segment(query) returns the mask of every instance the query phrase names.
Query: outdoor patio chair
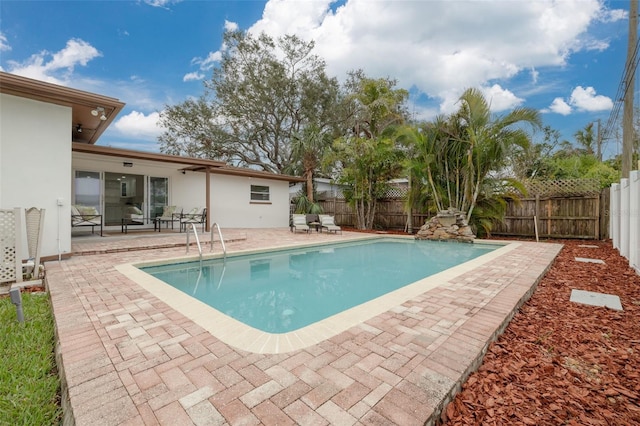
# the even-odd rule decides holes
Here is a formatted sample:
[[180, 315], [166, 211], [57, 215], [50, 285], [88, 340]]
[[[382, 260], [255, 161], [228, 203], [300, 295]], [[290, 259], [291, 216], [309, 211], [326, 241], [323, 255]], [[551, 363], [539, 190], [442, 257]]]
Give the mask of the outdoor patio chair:
[[291, 226], [291, 232], [296, 232], [299, 230], [304, 231], [308, 233], [310, 232], [310, 228], [307, 224], [306, 219], [306, 215], [302, 214], [294, 214], [292, 215]]
[[334, 221], [334, 217], [329, 215], [319, 215], [320, 225], [321, 223], [321, 228], [323, 228], [327, 230], [327, 232], [332, 232], [337, 233], [338, 231], [342, 233], [340, 226], [337, 226]]
[[178, 221], [179, 222], [182, 216], [182, 211], [179, 207], [174, 205], [175, 206], [164, 206], [163, 211], [161, 215], [155, 218], [155, 226], [161, 231], [161, 226], [163, 222], [166, 223], [166, 228], [171, 224], [172, 229], [174, 229], [174, 222]]
[[202, 231], [205, 232], [206, 218], [206, 208], [196, 207], [189, 212], [185, 214], [183, 214], [180, 220], [180, 232], [184, 231], [191, 224], [202, 224]]
[[91, 226], [91, 232], [94, 233], [94, 228], [99, 225], [100, 228], [100, 236], [103, 236], [103, 231], [102, 216], [95, 207], [79, 205], [71, 205], [71, 226], [76, 227]]

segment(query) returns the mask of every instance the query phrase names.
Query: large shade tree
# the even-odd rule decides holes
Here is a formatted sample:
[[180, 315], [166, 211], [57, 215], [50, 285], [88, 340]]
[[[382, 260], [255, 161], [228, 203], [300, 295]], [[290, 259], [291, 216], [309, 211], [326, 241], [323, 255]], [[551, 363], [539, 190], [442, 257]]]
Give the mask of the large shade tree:
[[321, 132], [329, 131], [334, 124], [339, 91], [337, 80], [326, 75], [324, 61], [312, 53], [315, 43], [304, 41], [296, 36], [284, 36], [276, 40], [264, 34], [257, 37], [238, 31], [224, 33], [224, 51], [219, 66], [214, 69], [212, 79], [205, 82], [206, 92], [200, 99], [187, 101], [167, 108], [161, 115], [161, 124], [165, 130], [159, 139], [161, 152], [179, 155], [191, 155], [228, 161], [233, 164], [278, 173], [291, 169], [293, 163], [301, 159], [294, 157], [292, 142], [294, 137], [305, 134], [305, 129], [313, 128]]

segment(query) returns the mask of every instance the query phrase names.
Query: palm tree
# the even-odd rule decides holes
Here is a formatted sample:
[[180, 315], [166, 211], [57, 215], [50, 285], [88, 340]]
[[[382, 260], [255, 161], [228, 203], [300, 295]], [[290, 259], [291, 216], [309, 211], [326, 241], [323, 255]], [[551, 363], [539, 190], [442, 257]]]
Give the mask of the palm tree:
[[457, 209], [466, 213], [467, 219], [471, 218], [484, 182], [491, 172], [499, 171], [505, 164], [505, 159], [512, 145], [525, 146], [529, 144], [529, 138], [521, 124], [529, 124], [536, 128], [541, 126], [540, 114], [536, 110], [529, 108], [517, 108], [503, 116], [494, 118], [490, 111], [490, 105], [479, 90], [471, 88], [466, 90], [460, 98], [461, 106], [456, 116], [462, 130], [456, 141], [464, 145], [466, 150], [463, 160], [461, 173], [462, 185], [462, 196], [458, 205], [454, 205]]
[[[430, 191], [430, 196], [439, 212], [448, 207], [465, 213], [468, 220], [472, 220], [472, 215], [480, 199], [483, 205], [481, 227], [486, 228], [489, 222], [488, 217], [490, 212], [500, 212], [500, 207], [504, 202], [496, 198], [499, 194], [494, 188], [504, 188], [504, 184], [496, 183], [494, 174], [505, 167], [507, 156], [514, 146], [526, 147], [530, 141], [521, 124], [527, 123], [536, 127], [540, 125], [540, 118], [537, 111], [525, 108], [518, 108], [502, 117], [492, 117], [489, 104], [479, 90], [467, 89], [460, 98], [461, 104], [460, 110], [448, 117], [440, 116], [433, 121], [419, 126], [404, 126], [399, 129], [397, 135], [398, 140], [404, 144], [407, 157], [404, 169], [419, 182], [424, 182]], [[505, 187], [518, 188], [517, 182], [509, 182]]]
[[593, 128], [594, 124], [595, 123], [591, 122], [582, 129], [578, 130], [574, 135], [577, 143], [584, 148], [586, 154], [594, 155], [594, 151], [595, 137]]
[[306, 196], [308, 203], [314, 204], [314, 189], [313, 180], [314, 174], [320, 166], [325, 149], [330, 146], [331, 140], [328, 134], [322, 132], [317, 126], [311, 126], [304, 129], [302, 135], [294, 135], [292, 142], [292, 157], [302, 166], [303, 176], [306, 180]]

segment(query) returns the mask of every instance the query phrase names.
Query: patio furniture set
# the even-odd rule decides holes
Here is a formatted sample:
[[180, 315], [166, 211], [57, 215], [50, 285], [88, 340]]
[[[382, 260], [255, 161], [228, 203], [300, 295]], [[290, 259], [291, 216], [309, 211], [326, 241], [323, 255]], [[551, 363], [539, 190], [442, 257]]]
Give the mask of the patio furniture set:
[[[155, 231], [161, 232], [163, 223], [167, 230], [170, 223], [173, 230], [176, 222], [180, 224], [180, 232], [186, 231], [186, 228], [191, 224], [201, 224], [204, 232], [206, 225], [206, 208], [197, 207], [187, 212], [185, 212], [176, 206], [165, 206], [161, 215], [152, 218], [144, 217], [143, 212], [138, 208], [134, 206], [129, 206], [126, 211], [121, 221], [121, 232], [125, 234], [128, 233], [128, 227], [147, 224], [153, 222]], [[95, 226], [100, 228], [100, 236], [103, 236], [103, 221], [102, 216], [95, 207], [71, 205], [71, 227], [78, 227], [91, 226], [91, 232], [94, 233]]]
[[328, 233], [332, 232], [336, 233], [338, 232], [342, 233], [340, 226], [336, 225], [335, 222], [334, 217], [330, 215], [306, 214], [292, 214], [290, 222], [290, 228], [291, 232], [303, 231], [309, 233], [313, 229], [321, 233], [324, 228]]

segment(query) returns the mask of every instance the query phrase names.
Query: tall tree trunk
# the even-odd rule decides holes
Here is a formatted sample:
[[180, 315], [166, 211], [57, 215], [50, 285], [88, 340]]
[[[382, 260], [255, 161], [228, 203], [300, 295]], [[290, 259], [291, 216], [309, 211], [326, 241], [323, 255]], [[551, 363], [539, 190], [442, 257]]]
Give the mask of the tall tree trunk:
[[449, 173], [448, 160], [445, 159], [445, 173], [447, 185], [447, 193], [449, 204], [450, 207], [453, 203], [450, 185]]
[[412, 184], [412, 176], [409, 172], [408, 181], [408, 197], [406, 211], [407, 209], [407, 227], [408, 233], [413, 234], [413, 220], [412, 209], [413, 205]]
[[436, 204], [436, 207], [438, 211], [442, 210], [442, 202], [441, 204], [440, 196], [437, 191], [432, 175], [431, 167], [428, 164], [427, 169], [427, 174], [429, 183], [431, 187], [432, 195], [433, 193], [433, 198]]
[[312, 205], [314, 203], [313, 188], [313, 169], [307, 169], [305, 173], [306, 179], [307, 198]]

